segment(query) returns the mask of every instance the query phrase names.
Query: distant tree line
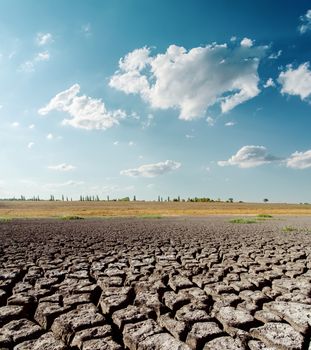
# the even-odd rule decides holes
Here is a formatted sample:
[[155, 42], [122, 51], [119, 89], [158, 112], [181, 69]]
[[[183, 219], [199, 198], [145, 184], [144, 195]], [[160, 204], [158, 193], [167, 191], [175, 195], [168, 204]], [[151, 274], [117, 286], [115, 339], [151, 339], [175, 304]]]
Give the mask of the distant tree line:
[[[170, 195], [164, 198], [159, 195], [156, 200], [153, 200], [153, 202], [157, 201], [160, 202], [193, 202], [206, 203], [210, 202], [243, 203], [243, 201], [236, 201], [231, 197], [226, 200], [217, 199], [213, 199], [208, 197], [194, 197], [182, 198], [179, 196], [171, 198]], [[112, 200], [108, 194], [103, 200], [99, 195], [80, 195], [78, 201], [85, 202], [97, 202], [101, 201], [124, 202], [133, 202], [137, 201], [135, 194], [132, 198], [128, 196], [120, 198], [112, 198]], [[68, 196], [62, 195], [58, 198], [51, 194], [49, 199], [43, 199], [39, 197], [39, 195], [26, 198], [26, 196], [22, 195], [19, 197], [4, 198], [0, 198], [0, 201], [68, 201], [73, 201], [73, 198]], [[264, 198], [263, 200], [264, 204], [269, 202], [269, 198]], [[309, 203], [306, 202], [298, 204], [304, 205], [308, 205]], [[141, 199], [140, 202], [144, 202], [146, 200]]]

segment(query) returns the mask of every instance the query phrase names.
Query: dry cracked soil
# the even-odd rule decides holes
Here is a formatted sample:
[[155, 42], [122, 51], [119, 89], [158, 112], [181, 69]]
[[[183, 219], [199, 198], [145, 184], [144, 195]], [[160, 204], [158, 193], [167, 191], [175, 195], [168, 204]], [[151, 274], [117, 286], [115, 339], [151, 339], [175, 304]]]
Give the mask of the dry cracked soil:
[[[29, 350], [59, 350], [72, 349], [87, 350], [120, 349], [139, 350], [149, 349], [174, 350], [198, 349], [211, 350], [227, 350], [310, 349], [311, 319], [311, 234], [306, 228], [311, 228], [311, 218], [280, 218], [247, 225], [229, 223], [228, 218], [220, 217], [203, 218], [129, 219], [83, 220], [66, 222], [58, 220], [16, 220], [0, 223], [0, 349]], [[288, 225], [301, 229], [294, 232], [283, 232], [281, 228]]]

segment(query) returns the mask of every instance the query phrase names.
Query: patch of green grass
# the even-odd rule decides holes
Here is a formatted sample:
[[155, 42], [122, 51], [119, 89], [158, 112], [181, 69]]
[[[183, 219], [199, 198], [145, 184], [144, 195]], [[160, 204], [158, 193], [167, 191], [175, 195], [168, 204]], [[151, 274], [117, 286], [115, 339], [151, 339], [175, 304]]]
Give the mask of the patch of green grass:
[[139, 218], [148, 219], [161, 219], [162, 217], [161, 215], [151, 214], [149, 215], [143, 215], [139, 216]]
[[83, 220], [84, 218], [80, 216], [74, 215], [69, 215], [67, 216], [63, 216], [59, 218], [62, 220]]
[[291, 226], [286, 226], [282, 228], [282, 231], [285, 232], [295, 232], [296, 230], [296, 232], [300, 231], [296, 228]]
[[269, 214], [259, 214], [258, 213], [257, 218], [273, 218], [273, 216]]
[[239, 224], [250, 224], [257, 223], [256, 219], [250, 218], [251, 219], [245, 218], [235, 218], [230, 220], [230, 223]]
[[4, 223], [12, 221], [12, 219], [7, 217], [0, 217], [0, 223]]

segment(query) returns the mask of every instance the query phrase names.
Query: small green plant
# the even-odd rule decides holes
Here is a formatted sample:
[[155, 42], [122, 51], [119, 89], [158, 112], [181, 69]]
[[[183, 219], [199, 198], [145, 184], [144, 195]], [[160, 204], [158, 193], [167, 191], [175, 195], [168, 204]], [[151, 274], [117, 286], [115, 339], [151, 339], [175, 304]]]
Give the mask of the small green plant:
[[258, 213], [257, 218], [273, 218], [273, 216], [269, 214], [259, 214]]
[[230, 223], [239, 224], [251, 224], [256, 223], [258, 222], [254, 219], [250, 218], [251, 219], [245, 218], [234, 218], [236, 219], [232, 219], [231, 218]]
[[12, 221], [12, 219], [7, 217], [0, 217], [0, 223], [4, 223]]
[[70, 215], [66, 216], [63, 216], [62, 215], [61, 220], [83, 220], [84, 218], [80, 216], [74, 215]]
[[282, 231], [285, 232], [294, 232], [296, 231], [297, 233], [298, 229], [297, 228], [290, 226], [286, 226], [282, 228]]
[[161, 219], [162, 217], [161, 215], [151, 214], [149, 215], [143, 215], [139, 216], [140, 218], [147, 219]]

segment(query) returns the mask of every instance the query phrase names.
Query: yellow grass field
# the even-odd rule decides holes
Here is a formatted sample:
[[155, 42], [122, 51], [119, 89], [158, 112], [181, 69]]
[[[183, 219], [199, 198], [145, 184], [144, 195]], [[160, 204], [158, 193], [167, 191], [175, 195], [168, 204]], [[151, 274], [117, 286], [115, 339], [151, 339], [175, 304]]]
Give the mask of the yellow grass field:
[[224, 203], [220, 202], [206, 203], [180, 202], [145, 202], [141, 201], [131, 202], [82, 202], [78, 201], [68, 202], [57, 201], [53, 202], [45, 201], [41, 201], [37, 202], [33, 201], [0, 201], [0, 218], [36, 218], [53, 217], [70, 216], [75, 215], [85, 217], [113, 217], [166, 216], [197, 216], [220, 215], [256, 215], [260, 214], [281, 215], [291, 215], [295, 216], [304, 215], [311, 215], [311, 204], [293, 204], [251, 203]]

